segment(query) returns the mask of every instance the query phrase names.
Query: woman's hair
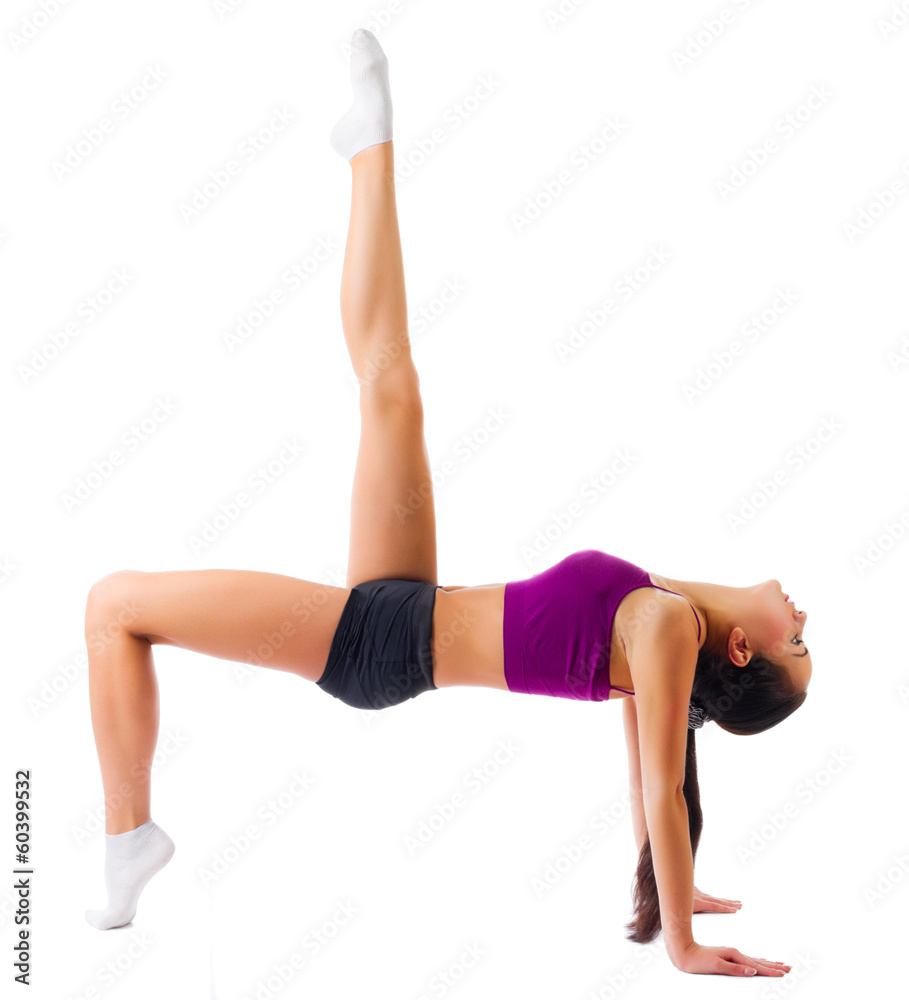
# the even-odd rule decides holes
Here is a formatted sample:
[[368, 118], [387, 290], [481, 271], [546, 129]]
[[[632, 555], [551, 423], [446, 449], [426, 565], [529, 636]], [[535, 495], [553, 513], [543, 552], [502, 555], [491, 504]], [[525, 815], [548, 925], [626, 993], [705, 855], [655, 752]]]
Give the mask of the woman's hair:
[[[785, 669], [764, 656], [754, 655], [744, 667], [734, 666], [727, 656], [701, 648], [698, 656], [690, 703], [706, 712], [709, 719], [732, 734], [752, 735], [769, 729], [782, 721], [804, 703], [807, 692], [795, 692]], [[661, 930], [659, 902], [649, 836], [640, 850], [637, 868], [632, 888], [634, 917], [627, 925], [628, 939], [640, 943], [651, 942]], [[695, 857], [702, 829], [702, 812], [700, 804], [695, 745], [695, 729], [688, 728], [683, 792], [687, 805], [692, 862]]]

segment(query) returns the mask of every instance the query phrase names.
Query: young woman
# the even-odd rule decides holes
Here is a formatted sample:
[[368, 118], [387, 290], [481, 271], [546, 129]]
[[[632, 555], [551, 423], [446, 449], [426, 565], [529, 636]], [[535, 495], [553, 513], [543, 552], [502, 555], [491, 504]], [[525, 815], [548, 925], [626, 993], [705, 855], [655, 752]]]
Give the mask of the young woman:
[[386, 57], [373, 34], [359, 29], [352, 38], [353, 106], [332, 131], [331, 144], [351, 163], [351, 214], [341, 285], [341, 312], [345, 339], [360, 386], [361, 436], [353, 487], [347, 587], [339, 588], [277, 574], [220, 569], [167, 572], [119, 571], [96, 581], [87, 597], [86, 618], [92, 720], [105, 794], [107, 908], [85, 914], [99, 930], [130, 922], [143, 886], [172, 856], [174, 843], [151, 818], [148, 766], [158, 739], [158, 696], [151, 646], [167, 644], [238, 662], [276, 631], [284, 637], [267, 666], [295, 673], [355, 708], [389, 708], [429, 690], [464, 685], [587, 700], [623, 699], [636, 840], [640, 849], [629, 938], [649, 942], [662, 929], [670, 959], [683, 972], [783, 976], [790, 966], [745, 955], [733, 948], [699, 946], [692, 937], [691, 914], [700, 910], [735, 911], [740, 904], [701, 893], [693, 886], [693, 864], [701, 829], [694, 732], [708, 718], [731, 733], [752, 734], [776, 725], [803, 703], [812, 665], [801, 637], [807, 615], [795, 609], [774, 579], [745, 589], [670, 579], [598, 550], [579, 551], [532, 578], [470, 587], [438, 585], [433, 495], [419, 383], [408, 339], [404, 276], [395, 200], [391, 104]]

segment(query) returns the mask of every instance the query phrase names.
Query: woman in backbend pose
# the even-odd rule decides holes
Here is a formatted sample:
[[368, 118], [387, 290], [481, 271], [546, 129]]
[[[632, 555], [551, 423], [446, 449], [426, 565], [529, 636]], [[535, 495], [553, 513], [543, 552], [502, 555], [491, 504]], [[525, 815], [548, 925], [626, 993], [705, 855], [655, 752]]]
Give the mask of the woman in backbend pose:
[[[214, 569], [167, 572], [120, 571], [101, 578], [91, 587], [86, 608], [91, 714], [105, 793], [107, 908], [85, 914], [101, 930], [131, 921], [141, 890], [174, 853], [173, 841], [151, 820], [148, 769], [157, 741], [159, 701], [151, 646], [168, 644], [239, 662], [269, 634], [281, 629], [287, 638], [266, 665], [299, 675], [354, 707], [381, 710], [431, 690], [462, 685], [596, 701], [623, 698], [634, 829], [639, 850], [629, 939], [647, 943], [662, 929], [670, 960], [683, 972], [783, 976], [790, 966], [745, 955], [733, 948], [700, 946], [691, 933], [693, 911], [735, 912], [740, 903], [702, 894], [693, 886], [693, 866], [701, 829], [694, 732], [708, 718], [732, 734], [756, 734], [782, 721], [804, 702], [812, 664], [801, 637], [807, 615], [796, 610], [775, 580], [743, 588], [665, 578], [600, 550], [579, 551], [532, 577], [504, 584], [441, 587], [437, 583], [435, 517], [419, 381], [410, 350], [402, 259], [395, 200], [391, 104], [386, 57], [372, 32], [357, 30], [352, 39], [353, 106], [331, 132], [332, 145], [352, 166], [352, 206], [341, 284], [343, 333], [360, 386], [361, 438], [353, 486], [347, 587], [335, 587], [272, 573]], [[126, 628], [110, 628], [126, 603], [136, 611]], [[116, 797], [122, 782], [132, 783], [134, 795]]]

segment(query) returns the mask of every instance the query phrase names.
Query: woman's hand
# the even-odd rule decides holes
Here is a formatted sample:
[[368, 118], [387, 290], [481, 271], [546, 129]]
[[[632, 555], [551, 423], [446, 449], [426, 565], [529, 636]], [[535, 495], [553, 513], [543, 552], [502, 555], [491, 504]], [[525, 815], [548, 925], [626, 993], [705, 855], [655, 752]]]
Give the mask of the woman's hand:
[[693, 942], [681, 954], [678, 960], [674, 963], [680, 971], [698, 974], [720, 974], [738, 976], [764, 975], [769, 976], [783, 976], [792, 969], [789, 965], [746, 956], [736, 949], [728, 947], [707, 947]]
[[693, 906], [693, 913], [704, 912], [737, 912], [741, 906], [741, 901], [726, 899], [719, 897], [715, 897], [702, 892], [696, 887], [694, 887]]

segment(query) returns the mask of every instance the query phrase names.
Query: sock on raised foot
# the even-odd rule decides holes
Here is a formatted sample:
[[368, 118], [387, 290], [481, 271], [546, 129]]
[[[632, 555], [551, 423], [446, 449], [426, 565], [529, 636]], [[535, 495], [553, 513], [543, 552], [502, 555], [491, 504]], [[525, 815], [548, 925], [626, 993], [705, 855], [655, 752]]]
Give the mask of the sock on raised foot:
[[108, 906], [102, 910], [88, 910], [85, 914], [87, 921], [97, 929], [109, 929], [129, 923], [135, 915], [139, 896], [147, 883], [171, 858], [175, 849], [174, 841], [150, 819], [132, 831], [119, 834], [106, 834], [105, 879], [108, 895]]
[[392, 140], [392, 106], [386, 56], [374, 34], [366, 29], [356, 29], [351, 40], [352, 48], [350, 70], [353, 99], [352, 105], [331, 131], [330, 142], [335, 151], [349, 160], [365, 147]]

